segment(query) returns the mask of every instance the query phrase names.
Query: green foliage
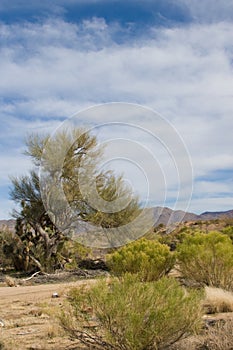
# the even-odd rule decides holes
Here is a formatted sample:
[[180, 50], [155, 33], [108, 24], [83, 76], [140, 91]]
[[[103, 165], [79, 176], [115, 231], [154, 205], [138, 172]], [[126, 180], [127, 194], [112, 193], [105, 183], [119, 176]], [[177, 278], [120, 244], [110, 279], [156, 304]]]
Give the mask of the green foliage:
[[8, 229], [4, 229], [0, 231], [0, 266], [3, 268], [11, 267], [12, 265], [12, 260], [9, 255], [5, 253], [5, 249], [6, 245], [11, 243], [13, 240], [14, 239], [13, 236], [12, 231], [11, 233]]
[[183, 276], [188, 279], [205, 285], [227, 289], [233, 289], [233, 246], [229, 237], [221, 233], [213, 231], [207, 234], [201, 233], [191, 236], [187, 236], [177, 249], [178, 255], [177, 254], [179, 268]]
[[70, 334], [73, 338], [77, 338], [87, 345], [93, 344], [98, 345], [98, 349], [133, 350], [140, 350], [163, 349], [167, 348], [182, 338], [186, 337], [197, 330], [201, 323], [201, 306], [202, 292], [198, 291], [187, 291], [178, 284], [174, 279], [164, 277], [158, 281], [142, 283], [135, 275], [126, 274], [122, 279], [113, 279], [109, 285], [103, 280], [94, 285], [89, 289], [85, 288], [81, 289], [72, 289], [69, 294], [69, 300], [72, 308], [64, 311], [61, 317], [61, 321], [63, 326]]
[[0, 232], [0, 265], [4, 268], [14, 267], [15, 270], [20, 271], [32, 271], [36, 268], [42, 268], [48, 271], [52, 271], [56, 268], [60, 269], [64, 267], [67, 268], [77, 268], [80, 260], [87, 257], [90, 252], [89, 248], [85, 247], [76, 241], [71, 240], [67, 238], [63, 240], [59, 239], [60, 243], [57, 247], [53, 246], [53, 254], [49, 257], [45, 255], [44, 245], [42, 240], [39, 240], [33, 244], [33, 234], [29, 232], [21, 236], [14, 234], [11, 232], [6, 230]]
[[67, 237], [58, 231], [45, 226], [43, 227], [36, 222], [32, 225], [18, 218], [16, 225], [16, 233], [11, 236], [4, 244], [4, 253], [11, 259], [15, 269], [18, 271], [27, 271], [40, 270], [50, 272], [52, 272], [56, 269], [62, 268], [65, 257], [62, 254], [64, 244], [68, 239]]
[[184, 226], [184, 224], [182, 224], [176, 228], [175, 229], [175, 230], [169, 233], [164, 233], [162, 232], [158, 233], [157, 237], [156, 238], [160, 243], [168, 245], [172, 251], [176, 250], [177, 245], [183, 242], [186, 237], [192, 236], [198, 233], [202, 233], [199, 226], [195, 224], [194, 226]]
[[112, 272], [116, 275], [119, 276], [127, 272], [132, 273], [137, 273], [140, 277], [142, 281], [151, 281], [156, 280], [168, 273], [173, 267], [175, 262], [175, 258], [174, 254], [170, 252], [169, 247], [158, 242], [144, 239], [141, 239], [121, 248], [112, 254], [107, 257], [107, 264]]
[[[100, 171], [98, 168], [104, 150], [99, 146], [95, 136], [81, 128], [69, 130], [58, 133], [52, 140], [45, 136], [40, 137], [32, 135], [27, 142], [28, 148], [27, 154], [31, 156], [37, 168], [42, 160], [44, 169], [50, 177], [51, 183], [46, 182], [40, 183], [40, 188], [43, 188], [44, 193], [49, 193], [46, 199], [46, 204], [50, 211], [50, 215], [54, 213], [56, 222], [61, 224], [64, 220], [69, 223], [71, 228], [73, 222], [80, 220], [93, 223], [105, 228], [116, 227], [132, 220], [139, 209], [138, 201], [124, 180], [122, 176], [117, 176], [111, 171]], [[107, 206], [113, 201], [120, 198], [126, 205], [123, 211], [116, 210], [111, 213], [105, 210], [100, 211], [93, 207], [91, 200], [97, 200], [90, 189], [92, 185], [96, 189], [100, 197], [105, 200]], [[64, 213], [64, 201], [58, 197], [57, 184], [62, 186], [67, 200], [72, 210]], [[11, 193], [14, 200], [24, 199], [25, 192], [24, 190], [20, 197], [15, 196], [16, 185]], [[28, 192], [34, 193], [34, 188]], [[41, 199], [36, 196], [36, 202]], [[61, 211], [59, 211], [59, 205], [61, 202]], [[22, 179], [20, 179], [20, 186], [22, 183]], [[46, 152], [43, 151], [46, 145]], [[61, 164], [61, 159], [65, 160]], [[80, 187], [82, 183], [82, 191]], [[32, 202], [30, 199], [30, 207]]]
[[78, 268], [79, 264], [81, 260], [87, 258], [88, 254], [91, 253], [91, 249], [82, 245], [78, 242], [74, 240], [68, 240], [64, 245], [63, 250], [63, 254], [66, 258], [66, 262], [64, 266], [66, 270], [67, 269], [74, 269]]
[[233, 227], [232, 225], [228, 225], [230, 226], [227, 226], [221, 230], [222, 233], [227, 235], [231, 240], [233, 243]]
[[[10, 246], [8, 250], [11, 255], [15, 255], [15, 264], [19, 270], [28, 270], [35, 268], [49, 272], [62, 265], [62, 253], [66, 240], [79, 220], [97, 225], [103, 228], [117, 227], [129, 222], [136, 216], [139, 211], [138, 201], [121, 176], [116, 176], [112, 171], [98, 171], [98, 164], [101, 160], [102, 150], [97, 143], [96, 137], [81, 129], [77, 128], [59, 133], [54, 137], [32, 135], [27, 142], [27, 155], [31, 156], [36, 168], [27, 175], [12, 179], [11, 199], [20, 205], [21, 211], [13, 213], [17, 220], [16, 230], [17, 246]], [[120, 197], [126, 205], [124, 210], [112, 212], [102, 211], [92, 207], [92, 203], [86, 196], [90, 196], [90, 183], [95, 188], [100, 196], [108, 203]], [[48, 177], [45, 181], [39, 181], [38, 172], [41, 161]], [[63, 189], [68, 205], [64, 205], [64, 201], [59, 194], [58, 186]], [[80, 189], [80, 176], [83, 180], [83, 186], [86, 187], [86, 192]], [[46, 196], [42, 199], [41, 188]], [[46, 152], [43, 151], [46, 145]]]
[[189, 233], [182, 231], [183, 232], [175, 233], [177, 232], [172, 232], [168, 234], [159, 234], [157, 237], [158, 242], [162, 244], [165, 244], [171, 248], [171, 247], [175, 247], [172, 249], [174, 250], [178, 243], [182, 242], [187, 235]]

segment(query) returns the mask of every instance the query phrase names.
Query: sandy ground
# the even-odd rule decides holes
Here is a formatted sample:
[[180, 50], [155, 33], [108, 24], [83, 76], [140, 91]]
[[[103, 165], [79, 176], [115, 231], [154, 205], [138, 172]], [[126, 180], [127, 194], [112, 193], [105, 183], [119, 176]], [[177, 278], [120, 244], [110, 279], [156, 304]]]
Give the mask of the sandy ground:
[[[70, 283], [53, 284], [30, 286], [8, 287], [0, 287], [0, 318], [5, 324], [2, 328], [0, 325], [0, 341], [5, 345], [4, 349], [9, 350], [17, 349], [21, 350], [26, 349], [45, 349], [82, 349], [82, 347], [77, 345], [68, 338], [59, 327], [56, 317], [56, 313], [61, 308], [66, 296], [67, 290], [73, 286], [79, 286], [87, 281], [78, 281]], [[59, 293], [59, 298], [52, 298], [53, 293]]]

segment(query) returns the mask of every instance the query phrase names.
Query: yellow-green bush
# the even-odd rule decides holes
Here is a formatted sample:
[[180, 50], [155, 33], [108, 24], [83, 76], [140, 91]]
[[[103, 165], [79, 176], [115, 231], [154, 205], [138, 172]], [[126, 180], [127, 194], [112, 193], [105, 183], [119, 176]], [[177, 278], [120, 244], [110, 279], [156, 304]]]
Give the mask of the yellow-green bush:
[[141, 239], [121, 248], [115, 252], [107, 256], [107, 264], [110, 269], [116, 276], [120, 276], [126, 272], [133, 273], [137, 273], [140, 277], [142, 281], [150, 281], [157, 280], [169, 272], [173, 267], [175, 262], [175, 258], [174, 254], [170, 251], [168, 246], [160, 243], [158, 241], [154, 241], [143, 239]]
[[233, 225], [229, 225], [227, 226], [224, 228], [223, 228], [221, 232], [227, 235], [231, 240], [233, 243]]
[[227, 236], [218, 232], [213, 231], [207, 234], [201, 233], [191, 236], [187, 236], [183, 242], [177, 248], [177, 259], [180, 271], [184, 277], [192, 281], [206, 285], [226, 289], [233, 289], [233, 246], [230, 238]]
[[94, 285], [89, 288], [78, 289], [76, 288], [71, 290], [68, 297], [71, 305], [71, 309], [64, 310], [61, 319], [63, 327], [67, 330], [72, 337], [80, 340], [87, 345], [95, 344], [99, 349], [130, 350], [137, 350], [166, 349], [179, 340], [195, 332], [201, 324], [201, 306], [202, 292], [198, 291], [188, 291], [179, 285], [177, 281], [171, 278], [164, 277], [158, 281], [148, 282], [140, 282], [136, 275], [127, 274], [120, 279], [114, 278], [109, 285], [103, 280]]

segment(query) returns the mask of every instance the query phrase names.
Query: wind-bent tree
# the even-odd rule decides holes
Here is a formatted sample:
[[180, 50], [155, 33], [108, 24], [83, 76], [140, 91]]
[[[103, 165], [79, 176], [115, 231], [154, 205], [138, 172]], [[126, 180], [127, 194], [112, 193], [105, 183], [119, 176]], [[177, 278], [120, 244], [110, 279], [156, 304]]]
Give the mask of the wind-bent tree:
[[[64, 131], [59, 133], [53, 138], [35, 135], [30, 136], [27, 142], [27, 149], [26, 154], [32, 158], [35, 168], [29, 175], [12, 179], [12, 188], [10, 194], [11, 198], [20, 205], [20, 210], [15, 212], [17, 244], [7, 247], [8, 253], [13, 255], [15, 267], [20, 270], [29, 270], [36, 268], [47, 271], [53, 270], [63, 263], [64, 258], [62, 255], [63, 247], [70, 233], [79, 222], [89, 223], [107, 229], [120, 226], [133, 220], [139, 211], [138, 200], [126, 185], [122, 176], [117, 176], [111, 171], [102, 171], [97, 168], [101, 160], [103, 150], [98, 146], [96, 137], [81, 129], [74, 129], [70, 131]], [[105, 205], [120, 198], [123, 204], [123, 210], [104, 210], [95, 205], [91, 187], [95, 188], [99, 198], [104, 200]], [[39, 169], [43, 169], [41, 178], [39, 179]], [[62, 189], [63, 197], [58, 189]]]

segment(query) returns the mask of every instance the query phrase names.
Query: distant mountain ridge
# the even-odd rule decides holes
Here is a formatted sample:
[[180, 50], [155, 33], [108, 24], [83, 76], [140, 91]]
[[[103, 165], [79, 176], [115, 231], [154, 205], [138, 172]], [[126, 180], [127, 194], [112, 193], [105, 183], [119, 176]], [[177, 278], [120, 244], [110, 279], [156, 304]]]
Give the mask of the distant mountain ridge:
[[202, 219], [203, 220], [207, 220], [223, 218], [233, 218], [233, 210], [227, 210], [229, 211], [212, 212], [205, 212], [200, 215], [200, 216]]
[[[154, 226], [161, 224], [168, 226], [174, 224], [178, 222], [202, 221], [209, 220], [222, 219], [233, 218], [233, 209], [227, 211], [211, 212], [207, 211], [199, 215], [193, 213], [187, 212], [180, 210], [173, 210], [169, 208], [165, 207], [152, 207], [154, 218], [154, 222], [155, 222]], [[15, 226], [15, 219], [10, 219], [8, 220], [0, 220], [0, 229], [7, 229], [14, 232]]]
[[185, 212], [181, 210], [175, 210], [175, 211], [169, 208], [165, 207], [155, 207], [154, 209], [155, 225], [156, 226], [160, 224], [163, 224], [167, 226], [178, 222], [182, 222], [199, 221], [211, 220], [220, 219], [233, 218], [233, 210], [214, 212], [205, 212], [201, 214], [200, 215], [188, 212]]
[[5, 230], [3, 229], [7, 229], [13, 232], [14, 232], [15, 228], [15, 221], [14, 219], [10, 219], [8, 220], [0, 220], [0, 229]]

